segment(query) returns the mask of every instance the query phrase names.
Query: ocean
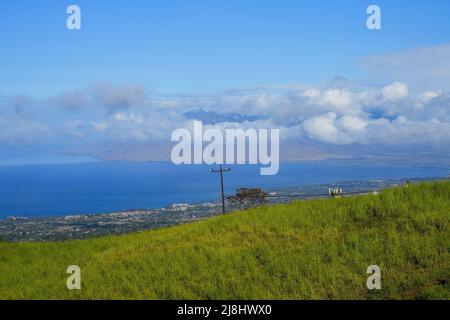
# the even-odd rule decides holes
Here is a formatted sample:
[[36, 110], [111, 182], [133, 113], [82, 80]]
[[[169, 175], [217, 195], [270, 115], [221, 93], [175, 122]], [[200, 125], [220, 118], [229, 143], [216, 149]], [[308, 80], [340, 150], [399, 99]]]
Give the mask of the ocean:
[[[178, 166], [168, 163], [94, 162], [95, 163], [8, 166], [0, 166], [0, 219], [10, 216], [29, 217], [104, 213], [122, 210], [160, 208], [176, 203], [197, 203], [218, 200], [220, 195], [220, 178], [218, 174], [209, 172], [214, 167], [203, 165], [192, 165]], [[251, 165], [231, 166], [232, 171], [224, 174], [226, 194], [231, 194], [240, 187], [258, 187], [268, 190], [316, 184], [330, 184], [340, 181], [384, 179], [425, 178], [447, 177], [448, 173], [446, 168], [376, 164], [351, 164], [339, 162], [316, 162], [314, 163], [281, 163], [279, 173], [274, 176], [260, 176], [259, 171], [260, 167]]]

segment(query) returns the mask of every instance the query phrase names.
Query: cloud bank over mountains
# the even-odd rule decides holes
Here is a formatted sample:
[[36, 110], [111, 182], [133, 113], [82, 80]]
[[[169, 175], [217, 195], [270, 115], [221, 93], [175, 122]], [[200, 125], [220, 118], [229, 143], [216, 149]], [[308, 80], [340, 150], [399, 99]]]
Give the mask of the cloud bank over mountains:
[[[382, 152], [386, 147], [393, 146], [415, 153], [420, 145], [427, 149], [448, 150], [450, 146], [450, 95], [442, 91], [428, 91], [412, 94], [406, 83], [395, 82], [379, 88], [356, 89], [346, 86], [337, 88], [332, 86], [291, 89], [268, 88], [221, 93], [203, 96], [187, 96], [151, 97], [142, 87], [129, 85], [119, 86], [104, 84], [40, 100], [23, 96], [3, 97], [1, 101], [0, 122], [0, 143], [4, 146], [51, 145], [65, 152], [83, 154], [99, 158], [112, 158], [119, 160], [114, 150], [124, 153], [123, 159], [133, 160], [136, 152], [136, 160], [164, 160], [170, 147], [170, 133], [178, 128], [190, 128], [193, 120], [202, 120], [207, 127], [224, 128], [280, 128], [282, 140], [287, 148], [303, 146], [308, 146], [303, 158], [299, 153], [283, 160], [309, 159], [311, 154], [332, 147], [343, 147], [349, 155], [360, 147], [373, 146], [372, 152], [378, 150]], [[134, 145], [141, 147], [148, 145], [147, 156], [142, 156], [142, 150], [137, 151], [129, 148]], [[101, 149], [109, 150], [109, 156], [98, 154]], [[155, 149], [155, 145], [166, 145], [163, 150]]]
[[339, 77], [322, 86], [311, 86], [304, 84], [263, 85], [259, 87], [236, 89], [205, 95], [156, 95], [139, 85], [102, 83], [40, 99], [25, 95], [0, 96], [0, 145], [4, 152], [12, 154], [18, 150], [23, 154], [27, 150], [50, 150], [57, 153], [72, 155], [83, 155], [105, 160], [169, 160], [171, 132], [178, 128], [191, 128], [193, 120], [202, 120], [206, 127], [224, 128], [281, 128], [281, 160], [342, 159], [400, 160], [406, 157], [419, 161], [446, 163], [450, 158], [450, 45], [445, 45], [363, 58], [362, 63], [382, 85], [369, 85]]

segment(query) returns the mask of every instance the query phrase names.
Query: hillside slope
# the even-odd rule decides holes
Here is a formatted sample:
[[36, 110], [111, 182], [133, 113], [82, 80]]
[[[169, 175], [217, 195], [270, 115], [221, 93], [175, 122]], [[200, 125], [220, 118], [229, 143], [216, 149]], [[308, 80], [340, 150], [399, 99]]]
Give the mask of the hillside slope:
[[[287, 205], [269, 206], [212, 218], [191, 224], [117, 237], [107, 237], [87, 240], [46, 243], [0, 243], [0, 299], [272, 299], [371, 299], [450, 298], [450, 181], [389, 189], [377, 195], [338, 199], [300, 201]], [[70, 265], [80, 265], [82, 274], [82, 291], [69, 291], [66, 287], [66, 268]], [[380, 265], [382, 274], [382, 290], [370, 291], [366, 288], [367, 266]]]

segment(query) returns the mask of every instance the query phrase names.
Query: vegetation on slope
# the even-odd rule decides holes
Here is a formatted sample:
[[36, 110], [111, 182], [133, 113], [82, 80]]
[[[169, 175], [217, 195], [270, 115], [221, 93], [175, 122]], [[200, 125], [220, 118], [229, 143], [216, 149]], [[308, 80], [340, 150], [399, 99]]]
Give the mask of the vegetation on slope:
[[[385, 190], [378, 196], [364, 196], [351, 198], [299, 201], [288, 205], [266, 206], [185, 225], [123, 236], [74, 241], [45, 243], [0, 243], [0, 299], [7, 299], [279, 299], [400, 299], [427, 298], [450, 299], [450, 255], [450, 183], [446, 181]], [[66, 289], [66, 270], [69, 265], [80, 265], [82, 274], [82, 291]], [[366, 288], [367, 267], [374, 264], [380, 266], [382, 274], [382, 289], [370, 291]]]

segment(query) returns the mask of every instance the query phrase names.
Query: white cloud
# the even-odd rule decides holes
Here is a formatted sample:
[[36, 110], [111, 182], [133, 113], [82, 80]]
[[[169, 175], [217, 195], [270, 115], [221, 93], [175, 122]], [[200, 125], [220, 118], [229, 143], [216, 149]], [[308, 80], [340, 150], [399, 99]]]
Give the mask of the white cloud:
[[323, 92], [322, 96], [318, 95], [321, 99], [318, 101], [321, 105], [326, 106], [335, 107], [339, 109], [344, 111], [346, 110], [352, 105], [353, 101], [352, 96], [350, 92], [346, 90], [335, 89], [331, 89]]
[[337, 143], [343, 140], [343, 135], [335, 125], [335, 121], [337, 117], [336, 113], [332, 112], [326, 114], [312, 117], [303, 122], [303, 128], [305, 131], [311, 138], [330, 143]]
[[388, 102], [394, 102], [405, 98], [408, 94], [408, 86], [405, 84], [400, 82], [396, 82], [386, 86], [381, 90], [384, 100]]
[[365, 129], [368, 123], [362, 119], [349, 115], [345, 115], [339, 118], [335, 112], [329, 112], [329, 113], [312, 117], [304, 121], [302, 125], [303, 129], [311, 138], [319, 140], [319, 141], [334, 144], [345, 144], [364, 141]]
[[399, 81], [407, 83], [417, 91], [430, 90], [450, 90], [450, 43], [444, 45], [432, 46], [419, 48], [384, 54], [375, 55], [364, 58], [361, 61], [363, 67], [368, 71], [370, 76], [378, 81]]
[[365, 121], [362, 119], [354, 116], [348, 115], [344, 115], [339, 119], [340, 125], [344, 131], [351, 132], [357, 132], [364, 131], [367, 125], [367, 121]]

